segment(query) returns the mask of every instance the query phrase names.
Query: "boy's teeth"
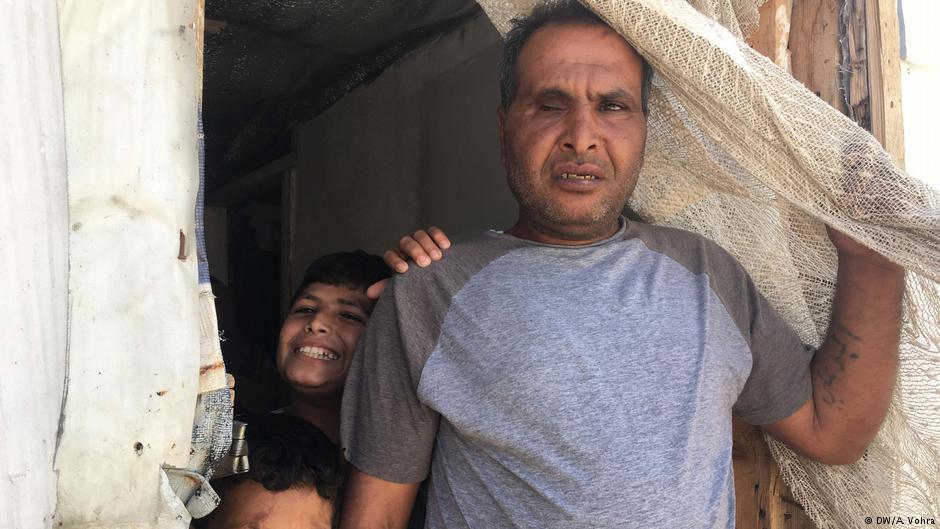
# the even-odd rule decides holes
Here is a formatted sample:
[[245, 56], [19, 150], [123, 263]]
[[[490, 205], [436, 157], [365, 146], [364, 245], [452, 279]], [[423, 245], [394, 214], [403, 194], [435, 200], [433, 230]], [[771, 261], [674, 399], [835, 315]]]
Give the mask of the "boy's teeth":
[[590, 180], [596, 179], [596, 175], [583, 175], [571, 173], [562, 173], [561, 178], [564, 179]]
[[325, 360], [336, 360], [338, 356], [326, 349], [318, 347], [308, 346], [303, 346], [297, 349], [297, 352], [305, 356]]

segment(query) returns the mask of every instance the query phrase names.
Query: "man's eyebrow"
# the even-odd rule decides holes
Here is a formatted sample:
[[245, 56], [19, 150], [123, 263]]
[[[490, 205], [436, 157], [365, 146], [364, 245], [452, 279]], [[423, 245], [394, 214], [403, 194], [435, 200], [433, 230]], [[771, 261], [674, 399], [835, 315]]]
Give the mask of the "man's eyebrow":
[[624, 101], [630, 103], [636, 103], [636, 99], [634, 95], [626, 90], [619, 89], [615, 89], [605, 92], [592, 95], [590, 99], [596, 101]]
[[555, 87], [549, 87], [539, 90], [536, 95], [536, 99], [557, 99], [568, 100], [573, 99], [571, 95], [563, 89]]
[[[621, 101], [632, 104], [637, 104], [637, 99], [633, 94], [626, 90], [620, 89], [614, 89], [608, 91], [591, 94], [589, 98], [592, 101]], [[570, 93], [561, 88], [555, 87], [548, 87], [537, 92], [536, 97], [537, 100], [551, 99], [570, 100], [574, 98]]]

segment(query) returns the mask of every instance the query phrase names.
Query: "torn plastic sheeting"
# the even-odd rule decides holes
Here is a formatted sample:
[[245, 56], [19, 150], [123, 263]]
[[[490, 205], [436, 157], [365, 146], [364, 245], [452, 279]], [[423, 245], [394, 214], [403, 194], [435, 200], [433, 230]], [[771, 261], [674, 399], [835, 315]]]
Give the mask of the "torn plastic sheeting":
[[212, 487], [206, 477], [199, 473], [190, 470], [168, 467], [164, 467], [164, 471], [168, 480], [169, 485], [173, 492], [181, 501], [192, 518], [202, 518], [209, 514], [221, 503], [221, 499]]

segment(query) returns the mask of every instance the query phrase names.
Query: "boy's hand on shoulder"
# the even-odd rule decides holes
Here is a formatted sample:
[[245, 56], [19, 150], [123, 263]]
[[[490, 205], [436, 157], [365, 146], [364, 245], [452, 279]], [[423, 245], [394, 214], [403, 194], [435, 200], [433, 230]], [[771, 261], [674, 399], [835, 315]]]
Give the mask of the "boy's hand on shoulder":
[[451, 244], [445, 233], [441, 229], [432, 226], [424, 230], [417, 230], [411, 235], [406, 235], [401, 238], [397, 249], [387, 250], [382, 257], [389, 267], [399, 273], [405, 273], [408, 269], [407, 260], [412, 260], [420, 267], [427, 267], [434, 261], [440, 260], [443, 256], [442, 251], [449, 248]]
[[[451, 243], [446, 235], [441, 229], [432, 226], [424, 230], [417, 230], [411, 235], [405, 235], [400, 239], [398, 248], [386, 251], [383, 255], [384, 262], [393, 270], [398, 273], [405, 273], [409, 269], [408, 260], [414, 261], [419, 267], [427, 267], [433, 262], [443, 258], [443, 251], [450, 247]], [[389, 280], [385, 279], [372, 285], [367, 290], [367, 296], [371, 299], [376, 299], [381, 296]]]

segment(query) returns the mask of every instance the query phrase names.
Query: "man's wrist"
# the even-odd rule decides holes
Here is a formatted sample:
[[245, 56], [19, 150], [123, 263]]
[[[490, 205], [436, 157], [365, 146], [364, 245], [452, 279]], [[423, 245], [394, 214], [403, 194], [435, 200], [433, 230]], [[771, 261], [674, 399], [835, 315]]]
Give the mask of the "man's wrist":
[[903, 279], [905, 271], [903, 267], [879, 254], [859, 255], [838, 252], [838, 261], [840, 269], [850, 270], [853, 274], [872, 274], [885, 277], [884, 279], [896, 278]]

